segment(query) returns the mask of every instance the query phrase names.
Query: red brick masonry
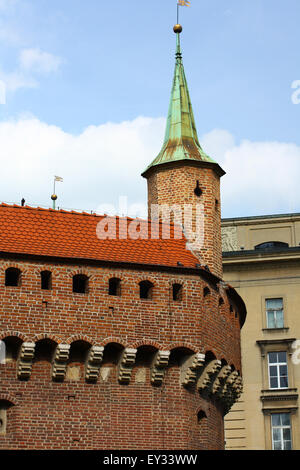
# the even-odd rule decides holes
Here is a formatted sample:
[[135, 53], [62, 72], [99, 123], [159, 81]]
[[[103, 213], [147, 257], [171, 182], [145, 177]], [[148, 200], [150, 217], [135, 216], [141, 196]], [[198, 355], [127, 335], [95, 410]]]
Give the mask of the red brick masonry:
[[[6, 364], [0, 365], [0, 429], [0, 449], [223, 449], [223, 416], [240, 394], [240, 329], [245, 319], [245, 306], [235, 291], [210, 272], [196, 266], [198, 260], [185, 247], [185, 240], [142, 240], [129, 247], [126, 241], [119, 241], [119, 246], [100, 241], [94, 236], [97, 216], [6, 206], [1, 206], [0, 317], [0, 338], [6, 343], [7, 355]], [[5, 272], [11, 266], [22, 271], [18, 287], [5, 287]], [[87, 293], [72, 292], [72, 279], [78, 273], [88, 277]], [[150, 298], [141, 300], [139, 282], [146, 279], [153, 284]], [[44, 269], [52, 273], [51, 290], [41, 289], [41, 273]], [[109, 278], [120, 279], [120, 295], [108, 295]], [[174, 283], [183, 285], [180, 299], [173, 300], [172, 287]]]

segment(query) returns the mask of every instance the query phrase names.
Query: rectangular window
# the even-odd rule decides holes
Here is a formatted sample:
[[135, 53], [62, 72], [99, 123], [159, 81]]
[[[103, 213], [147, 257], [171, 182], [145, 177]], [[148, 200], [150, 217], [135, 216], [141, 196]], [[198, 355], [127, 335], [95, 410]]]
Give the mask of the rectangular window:
[[266, 299], [266, 306], [267, 324], [267, 328], [273, 329], [274, 328], [282, 328], [284, 327], [283, 306], [283, 300], [282, 298], [279, 298], [275, 299]]
[[292, 448], [291, 428], [290, 415], [289, 413], [275, 413], [271, 415], [272, 437], [272, 450], [291, 450]]
[[287, 356], [286, 352], [282, 351], [283, 352], [272, 352], [268, 353], [269, 380], [270, 389], [279, 389], [288, 388], [288, 375], [287, 360]]

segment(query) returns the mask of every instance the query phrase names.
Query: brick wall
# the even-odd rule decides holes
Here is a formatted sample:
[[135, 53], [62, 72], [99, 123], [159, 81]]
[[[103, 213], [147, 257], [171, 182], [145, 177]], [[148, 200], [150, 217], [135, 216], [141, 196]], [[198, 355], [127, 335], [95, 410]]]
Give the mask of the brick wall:
[[[179, 273], [106, 268], [93, 266], [21, 261], [17, 259], [0, 263], [0, 338], [7, 342], [8, 358], [6, 365], [0, 365], [0, 405], [8, 407], [6, 432], [0, 435], [0, 448], [115, 449], [194, 449], [209, 448], [218, 449], [223, 447], [223, 425], [224, 403], [209, 392], [199, 393], [196, 382], [189, 387], [181, 386], [182, 368], [185, 360], [197, 352], [206, 354], [205, 364], [214, 357], [240, 371], [240, 321], [235, 307], [231, 310], [225, 289], [207, 282], [199, 276]], [[93, 384], [86, 381], [85, 371], [87, 356], [92, 346], [105, 347], [98, 378]], [[70, 351], [66, 366], [66, 375], [60, 383], [52, 379], [53, 358], [58, 344], [70, 344]], [[36, 343], [30, 376], [26, 380], [16, 377], [20, 360], [20, 347], [23, 342]], [[120, 383], [119, 376], [120, 359], [125, 348], [136, 349], [136, 357], [131, 370], [131, 379], [126, 383]], [[161, 382], [154, 386], [151, 382], [153, 363], [158, 351], [170, 351], [170, 358]], [[11, 266], [17, 267], [22, 271], [21, 285], [17, 287], [4, 287], [5, 269]], [[87, 294], [72, 293], [72, 277], [79, 272], [89, 277]], [[154, 284], [152, 299], [139, 299], [139, 281], [148, 279]], [[108, 296], [108, 282], [111, 277], [121, 278], [121, 296]], [[44, 269], [52, 272], [52, 290], [41, 290], [40, 273]], [[174, 282], [183, 284], [182, 301], [172, 301], [171, 286]], [[203, 410], [207, 418], [198, 420], [199, 410]], [[204, 297], [204, 287], [209, 288], [209, 293]]]
[[[179, 205], [190, 204], [194, 207], [193, 214], [192, 224], [194, 232], [202, 229], [196, 226], [196, 208], [197, 204], [203, 204], [204, 210], [204, 222], [203, 245], [200, 250], [196, 250], [197, 255], [204, 265], [208, 265], [213, 273], [222, 278], [222, 258], [221, 225], [220, 188], [220, 177], [210, 168], [206, 168], [194, 166], [185, 162], [182, 164], [176, 164], [162, 167], [154, 168], [147, 178], [148, 180], [148, 196], [149, 218], [151, 217], [151, 204], [162, 204]], [[197, 180], [202, 191], [201, 196], [197, 196], [194, 191], [197, 185]]]

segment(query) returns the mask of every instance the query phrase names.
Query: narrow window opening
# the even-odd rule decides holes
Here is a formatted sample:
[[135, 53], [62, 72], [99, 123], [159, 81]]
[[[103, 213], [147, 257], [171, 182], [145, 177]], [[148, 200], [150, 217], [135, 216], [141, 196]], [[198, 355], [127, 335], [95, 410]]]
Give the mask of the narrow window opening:
[[116, 296], [120, 296], [121, 294], [121, 283], [120, 279], [116, 278], [112, 278], [110, 279], [109, 280], [109, 295]]
[[224, 304], [224, 299], [220, 297], [219, 300], [219, 306], [225, 305]]
[[182, 291], [183, 289], [181, 284], [175, 283], [174, 285], [173, 283], [172, 289], [173, 301], [182, 301]]
[[51, 290], [52, 286], [52, 273], [49, 271], [45, 271], [41, 272], [41, 289], [44, 290]]
[[202, 195], [202, 191], [199, 184], [199, 180], [197, 180], [196, 187], [194, 190], [195, 195], [198, 197], [200, 197]]
[[87, 293], [88, 282], [88, 278], [86, 275], [82, 275], [78, 274], [80, 275], [75, 275], [73, 278], [73, 292], [76, 293], [80, 293], [82, 294]]
[[207, 287], [205, 287], [203, 291], [203, 296], [206, 297], [210, 294], [210, 289]]
[[207, 417], [206, 413], [202, 410], [200, 410], [197, 415], [197, 420], [199, 424], [204, 418], [208, 418]]
[[15, 268], [8, 268], [5, 272], [5, 286], [14, 287], [18, 287], [20, 286], [21, 276], [21, 272], [19, 269]]
[[143, 281], [139, 283], [140, 289], [140, 298], [143, 299], [150, 299], [152, 298], [153, 290], [153, 284], [149, 281]]

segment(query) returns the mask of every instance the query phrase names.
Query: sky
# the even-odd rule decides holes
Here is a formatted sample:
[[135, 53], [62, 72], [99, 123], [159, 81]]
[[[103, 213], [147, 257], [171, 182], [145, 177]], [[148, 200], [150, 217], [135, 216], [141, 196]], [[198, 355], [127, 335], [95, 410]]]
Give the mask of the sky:
[[[175, 37], [172, 29], [176, 21], [176, 0], [128, 1], [64, 0], [0, 0], [0, 201], [19, 203], [23, 196], [28, 205], [50, 207], [54, 175], [62, 176], [64, 183], [57, 183], [58, 205], [63, 208], [144, 216], [147, 195], [146, 181], [139, 175], [159, 152], [162, 144], [174, 69]], [[222, 217], [231, 217], [300, 212], [299, 178], [300, 174], [300, 58], [299, 0], [190, 0], [191, 8], [180, 7], [180, 21], [184, 28], [181, 37], [184, 64], [200, 141], [204, 151], [220, 164], [227, 173], [222, 179]]]

